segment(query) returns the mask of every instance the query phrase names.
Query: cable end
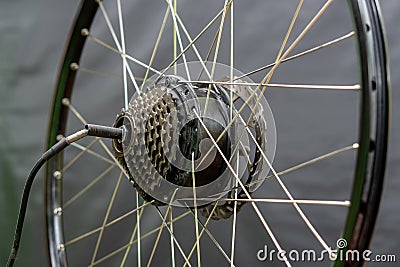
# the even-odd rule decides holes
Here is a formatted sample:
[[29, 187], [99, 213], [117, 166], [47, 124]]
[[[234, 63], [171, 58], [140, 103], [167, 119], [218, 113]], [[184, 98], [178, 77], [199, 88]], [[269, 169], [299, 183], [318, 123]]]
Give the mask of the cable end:
[[110, 127], [98, 125], [91, 124], [87, 124], [86, 126], [85, 124], [85, 130], [87, 131], [87, 135], [92, 136], [107, 138], [114, 139], [122, 139], [124, 130], [121, 128]]

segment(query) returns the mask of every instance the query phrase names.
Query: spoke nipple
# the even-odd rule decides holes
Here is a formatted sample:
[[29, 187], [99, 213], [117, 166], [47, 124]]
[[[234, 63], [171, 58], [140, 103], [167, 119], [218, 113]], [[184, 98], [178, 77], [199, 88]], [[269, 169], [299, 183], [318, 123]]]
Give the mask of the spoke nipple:
[[56, 140], [59, 141], [63, 139], [65, 137], [61, 134], [59, 134], [58, 136], [57, 134]]
[[62, 177], [62, 173], [60, 171], [56, 171], [53, 173], [53, 177], [57, 179], [58, 180], [60, 180]]
[[359, 148], [359, 144], [357, 143], [355, 143], [351, 146], [355, 149]]
[[58, 251], [64, 251], [65, 249], [65, 245], [63, 244], [59, 244], [57, 247]]
[[70, 69], [73, 71], [75, 71], [79, 70], [79, 65], [76, 63], [74, 62], [70, 64]]
[[89, 36], [90, 33], [88, 29], [87, 28], [83, 28], [81, 31], [81, 35], [85, 37], [88, 36]]
[[54, 215], [61, 216], [62, 214], [62, 208], [60, 207], [55, 209], [54, 210]]
[[69, 106], [70, 105], [70, 101], [69, 98], [63, 98], [62, 100], [62, 104], [66, 106]]

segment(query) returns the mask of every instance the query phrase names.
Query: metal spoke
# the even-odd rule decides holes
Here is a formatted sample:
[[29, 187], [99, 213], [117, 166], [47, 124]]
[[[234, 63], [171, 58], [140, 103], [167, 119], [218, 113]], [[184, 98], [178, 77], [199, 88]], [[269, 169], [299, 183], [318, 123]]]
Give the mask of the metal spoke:
[[[292, 172], [311, 165], [319, 162], [325, 159], [327, 159], [344, 152], [349, 151], [356, 149], [360, 146], [356, 143], [352, 144], [354, 145], [349, 146], [339, 149], [333, 151], [320, 156], [304, 162], [279, 172], [278, 173], [279, 176]], [[263, 179], [246, 184], [249, 186], [266, 180], [270, 179], [274, 177], [274, 175], [272, 174]]]
[[[211, 219], [212, 215], [216, 209], [218, 204], [218, 200], [217, 200], [214, 205], [214, 206], [209, 215], [207, 218], [206, 222], [203, 224], [202, 225], [202, 229], [199, 235], [199, 240], [202, 237], [205, 231], [205, 229], [209, 223]], [[197, 242], [195, 242], [188, 256], [189, 261], [191, 257], [196, 249], [197, 245]], [[187, 266], [186, 265], [186, 263], [184, 263], [183, 267]], [[189, 208], [187, 209], [191, 210]], [[188, 211], [190, 212], [192, 211]]]
[[[123, 267], [125, 264], [128, 256], [131, 249], [131, 246], [128, 246], [125, 251], [123, 258], [121, 262], [120, 267]], [[138, 224], [136, 223], [131, 235], [130, 241], [129, 242], [131, 243], [133, 241], [136, 234], [138, 228]], [[143, 210], [140, 211], [142, 212], [136, 213], [140, 215], [142, 214]], [[140, 240], [140, 238], [137, 239]], [[139, 264], [138, 266], [140, 266]], [[139, 255], [138, 256], [139, 258]]]
[[291, 34], [295, 23], [297, 19], [304, 2], [304, 0], [300, 0], [292, 19], [289, 27], [286, 34], [279, 51], [277, 56], [276, 59], [277, 60], [280, 58], [283, 52], [289, 38]]
[[[102, 46], [121, 56], [123, 56], [128, 60], [133, 62], [140, 66], [149, 70], [161, 76], [163, 75], [161, 72], [155, 69], [139, 60], [128, 54], [124, 53], [113, 47], [109, 44], [88, 32], [86, 32], [87, 36], [92, 40]], [[136, 81], [137, 80], [143, 80], [142, 78], [134, 77]], [[124, 77], [122, 76], [117, 74], [113, 74], [111, 75], [116, 75], [119, 77]], [[88, 72], [92, 72], [94, 71], [88, 70]], [[130, 68], [127, 64], [127, 68], [130, 69]]]
[[[230, 20], [230, 82], [233, 82], [234, 76], [234, 5], [232, 2], [230, 9], [230, 15], [231, 13]], [[234, 109], [233, 100], [233, 92], [234, 91], [230, 90], [230, 120], [234, 119], [233, 118], [233, 107]]]
[[[292, 203], [295, 208], [299, 214], [310, 230], [328, 253], [331, 254], [332, 252], [331, 248], [330, 248], [312, 224], [296, 202], [295, 201], [293, 197], [285, 185], [282, 181], [270, 162], [266, 156], [264, 152], [257, 142], [257, 141], [252, 132], [246, 127], [246, 129], [250, 136], [253, 140], [255, 143], [268, 166], [273, 173], [274, 176], [287, 196], [294, 203]], [[241, 116], [239, 116], [242, 120], [242, 122], [244, 122]]]
[[[96, 261], [93, 265], [94, 266], [99, 264], [121, 252], [130, 248], [133, 244], [134, 243], [128, 243], [130, 244], [126, 245], [119, 249], [108, 254]], [[142, 216], [144, 209], [143, 209], [138, 213], [140, 217]], [[135, 232], [135, 229], [134, 230]]]
[[[170, 239], [171, 257], [171, 263], [172, 267], [174, 267], [176, 266], [175, 251], [175, 244], [172, 235], [170, 235]], [[169, 222], [170, 224], [170, 228], [173, 235], [174, 233], [173, 214], [173, 211], [171, 208]]]
[[[102, 147], [112, 160], [120, 169], [125, 175], [129, 180], [129, 176], [124, 168], [118, 161], [115, 157], [113, 153], [111, 152], [102, 139], [99, 139], [99, 142]], [[86, 120], [84, 118], [72, 104], [71, 104], [69, 99], [65, 98], [62, 101], [63, 105], [67, 106], [72, 112], [81, 122], [84, 125], [88, 124]]]
[[[220, 45], [221, 39], [226, 17], [230, 7], [230, 5], [228, 6], [227, 2], [229, 1], [225, 0], [223, 13], [222, 15], [220, 24], [218, 32], [218, 36], [216, 44], [216, 46], [214, 54], [214, 58], [212, 64], [211, 74], [210, 81], [214, 79], [215, 69], [219, 52]], [[206, 114], [207, 109], [211, 90], [211, 83], [208, 87], [205, 104], [204, 106], [204, 110], [203, 114]]]
[[[231, 267], [233, 266], [235, 251], [236, 230], [237, 212], [237, 201], [234, 201], [233, 214], [232, 230], [231, 245], [231, 255], [230, 259], [231, 263]], [[236, 170], [237, 176], [239, 173], [239, 152], [237, 155], [237, 161]], [[234, 189], [234, 198], [237, 199], [238, 194], [238, 190], [236, 189]], [[235, 184], [236, 188], [238, 186], [238, 182], [236, 181], [235, 180]]]
[[[95, 265], [119, 253], [124, 250], [128, 247], [139, 241], [136, 239], [131, 242], [119, 248], [108, 254], [94, 263]], [[157, 232], [162, 227], [164, 227], [164, 225], [162, 225], [145, 234], [141, 236], [141, 240]], [[183, 218], [189, 214], [190, 214], [190, 211], [187, 212], [175, 218], [174, 221], [175, 222]], [[167, 222], [167, 226], [169, 223], [170, 222]]]
[[[199, 223], [202, 225], [203, 229], [210, 239], [214, 244], [217, 248], [222, 254], [231, 266], [234, 266], [227, 254], [219, 243], [212, 234], [200, 220], [198, 218]], [[191, 210], [192, 215], [194, 216], [193, 210]]]
[[[311, 20], [303, 30], [297, 37], [295, 40], [281, 57], [277, 59], [273, 67], [264, 78], [261, 83], [265, 84], [269, 84], [270, 78], [271, 80], [272, 75], [276, 69], [281, 63], [291, 52], [303, 38], [313, 26], [325, 12], [328, 7], [332, 4], [333, 0], [327, 0], [323, 6]], [[216, 142], [219, 142], [241, 113], [249, 104], [253, 97], [257, 95], [257, 91], [261, 88], [260, 84], [251, 94], [247, 100], [243, 104], [232, 119], [221, 133], [216, 140]], [[247, 128], [254, 114], [256, 108], [258, 104], [261, 100], [266, 90], [267, 86], [263, 86], [263, 88], [258, 96], [256, 103], [254, 107], [251, 111], [248, 121], [246, 123], [244, 128]], [[212, 150], [214, 145], [204, 154], [206, 158]], [[246, 130], [245, 129], [240, 133], [239, 140], [241, 140]], [[236, 145], [234, 152], [236, 150], [238, 145]], [[288, 31], [287, 35], [290, 33]]]
[[[202, 67], [202, 71], [204, 70], [209, 78], [211, 79], [211, 75], [208, 70], [203, 59], [202, 58], [195, 44], [193, 43], [192, 47], [194, 52]], [[177, 13], [176, 17], [187, 39], [188, 39], [192, 44], [193, 40], [190, 35], [181, 19]]]
[[[74, 71], [79, 71], [84, 73], [96, 75], [101, 76], [111, 77], [116, 78], [122, 78], [123, 76], [119, 74], [115, 73], [108, 72], [104, 72], [88, 68], [84, 67], [81, 66], [76, 63], [71, 63], [70, 68]], [[137, 78], [135, 79], [142, 80], [142, 78], [135, 77]]]
[[[121, 43], [121, 47], [123, 66], [122, 65], [123, 77], [124, 97], [124, 101], [126, 111], [127, 110], [129, 106], [128, 107], [129, 97], [128, 93], [127, 76], [126, 74], [127, 70], [127, 63], [125, 54], [126, 54], [125, 40], [125, 36], [123, 22], [122, 10], [121, 5], [121, 1], [117, 0], [118, 19], [119, 23], [120, 33]], [[133, 80], [135, 81], [134, 77]]]
[[[113, 27], [111, 23], [108, 15], [101, 0], [97, 0], [98, 3], [104, 18], [106, 22], [106, 24], [112, 36], [114, 42], [118, 49], [118, 51], [122, 58], [124, 67], [124, 72], [125, 74], [125, 69], [132, 72], [129, 65], [126, 61], [126, 55], [124, 49], [124, 48], [120, 43], [117, 38]], [[130, 78], [138, 94], [139, 92], [140, 94], [140, 90], [135, 79], [133, 75]], [[124, 92], [125, 96], [124, 95], [125, 107], [126, 109], [128, 106], [129, 97], [127, 92]], [[122, 15], [118, 17], [120, 17], [120, 23], [122, 23]]]
[[[312, 159], [293, 166], [277, 173], [279, 176], [290, 173], [292, 172], [303, 168], [319, 162], [323, 160], [328, 159], [336, 155], [349, 151], [353, 150], [358, 149], [359, 146], [358, 143], [354, 143], [354, 144], [346, 147], [335, 150]], [[254, 181], [245, 184], [246, 187], [251, 186], [255, 184], [258, 184], [275, 177], [274, 176], [273, 174], [264, 178]], [[233, 189], [239, 189], [240, 187], [241, 186], [237, 186], [233, 188], [228, 190], [223, 191], [220, 193], [227, 193], [231, 191]], [[210, 197], [215, 197], [218, 195], [210, 195]]]
[[197, 208], [196, 191], [195, 172], [195, 166], [194, 162], [195, 162], [194, 152], [192, 152], [192, 185], [194, 200], [194, 210], [195, 230], [196, 238], [197, 258], [197, 266], [200, 267], [201, 265], [200, 242], [199, 232], [198, 221], [198, 212]]
[[162, 73], [158, 70], [155, 69], [149, 65], [146, 64], [138, 60], [130, 55], [125, 55], [127, 59], [138, 64], [139, 66], [143, 66], [142, 67], [147, 69], [155, 73], [155, 74], [162, 75]]
[[[64, 172], [67, 170], [82, 157], [85, 153], [89, 151], [90, 147], [91, 147], [99, 140], [95, 139], [89, 143], [86, 147], [81, 146], [77, 147], [77, 148], [81, 150], [81, 152], [73, 158], [64, 166], [63, 167], [61, 171]], [[113, 164], [112, 161], [111, 163]], [[75, 144], [74, 142], [73, 144]]]
[[183, 46], [182, 41], [179, 30], [177, 21], [176, 16], [177, 13], [172, 4], [171, 0], [166, 0], [170, 8], [171, 15], [173, 20], [173, 24], [176, 30], [176, 35], [180, 49], [180, 50], [182, 54], [182, 58], [184, 63], [187, 79], [191, 79], [191, 78], [186, 58], [185, 52]]
[[95, 248], [93, 253], [92, 256], [91, 264], [88, 266], [93, 266], [93, 264], [95, 260], [97, 255], [98, 249], [100, 245], [104, 231], [106, 223], [107, 223], [109, 215], [113, 206], [114, 202], [116, 196], [122, 179], [123, 173], [121, 172], [118, 179], [116, 184], [110, 201], [105, 215], [103, 221], [100, 232], [98, 236]]
[[[170, 235], [172, 236], [176, 246], [180, 252], [181, 254], [188, 266], [192, 266], [191, 265], [182, 248], [178, 242], [176, 238], [172, 232], [170, 228], [165, 221], [166, 220], [163, 220], [163, 224], [165, 228], [169, 231]], [[161, 212], [157, 206], [156, 209], [161, 219], [163, 216]]]
[[[144, 209], [143, 207], [140, 211], [136, 213], [137, 217], [136, 218], [136, 223], [131, 235], [130, 242], [129, 240], [130, 244], [133, 240], [137, 232], [138, 248], [138, 266], [141, 266], [140, 257], [140, 219], [143, 213]], [[128, 246], [126, 249], [123, 259], [122, 259], [120, 267], [123, 267], [125, 264], [128, 256], [131, 249], [131, 246]], [[136, 190], [136, 208], [139, 209], [138, 197], [138, 193]]]
[[[165, 227], [160, 227], [162, 228], [159, 228], [158, 234], [157, 236], [151, 252], [150, 257], [148, 261], [147, 266], [148, 267], [150, 266], [155, 253], [157, 247], [162, 233], [164, 228]], [[165, 214], [162, 218], [162, 226], [164, 222], [165, 224], [165, 220], [167, 219], [169, 211], [170, 211], [170, 207], [169, 205]]]
[[[136, 220], [137, 238], [137, 252], [138, 256], [137, 258], [138, 266], [141, 266], [141, 231], [140, 222], [142, 214], [144, 209], [142, 209], [140, 214], [138, 213], [136, 213]], [[139, 193], [140, 192], [136, 191], [136, 208], [139, 209]], [[132, 242], [131, 240], [130, 242]]]
[[[323, 48], [328, 47], [334, 44], [338, 43], [347, 39], [354, 36], [355, 33], [353, 31], [349, 33], [330, 41], [329, 41], [317, 46], [294, 55], [286, 58], [282, 60], [282, 64], [284, 62], [290, 61], [292, 60], [319, 50]], [[233, 79], [233, 81], [235, 81], [254, 74], [259, 72], [270, 68], [275, 66], [277, 64], [274, 62], [262, 67], [256, 69]]]
[[[218, 29], [214, 36], [212, 43], [209, 49], [208, 50], [206, 57], [203, 61], [201, 61], [204, 65], [204, 63], [209, 61], [209, 59], [211, 56], [213, 50], [217, 42], [218, 37], [219, 33], [219, 29]], [[198, 75], [198, 80], [199, 80], [203, 73], [203, 70], [201, 70]], [[213, 80], [211, 78], [211, 74], [208, 74], [209, 80]]]
[[[268, 203], [287, 204], [291, 204], [295, 203], [297, 204], [316, 205], [339, 206], [347, 207], [351, 206], [351, 202], [348, 200], [338, 201], [340, 200], [319, 200], [297, 199], [293, 200], [283, 199], [273, 199], [269, 198], [255, 199], [256, 198], [248, 199], [243, 199], [235, 197], [236, 198], [222, 198], [218, 199], [218, 201], [245, 202], [251, 202]], [[206, 201], [212, 200], [216, 198], [206, 197], [208, 198], [197, 198], [197, 200]], [[177, 200], [184, 201], [193, 201], [193, 198], [181, 198]]]
[[[281, 58], [280, 57], [281, 54], [291, 33], [294, 24], [296, 20], [304, 0], [300, 0], [297, 8], [283, 42], [276, 58], [276, 62], [278, 62], [270, 72], [266, 75], [261, 83], [265, 83], [268, 84], [271, 78], [273, 73], [279, 64], [278, 60], [282, 60], [285, 55]], [[219, 142], [221, 138], [225, 135], [226, 132], [232, 125], [236, 120], [240, 114], [245, 108], [249, 103], [252, 98], [257, 95], [257, 91], [261, 86], [257, 84], [257, 87], [250, 96], [241, 107], [225, 128], [221, 133], [216, 140], [216, 142]], [[251, 121], [256, 108], [262, 97], [266, 88], [267, 88], [265, 85], [262, 91], [256, 101], [256, 103], [251, 111], [249, 118], [245, 125], [247, 129], [248, 126], [250, 121]], [[206, 158], [212, 150], [214, 146], [212, 146], [205, 154], [204, 158]], [[238, 140], [241, 140], [246, 130], [243, 130]], [[238, 147], [237, 143], [234, 150], [234, 154]], [[208, 91], [207, 95], [210, 93]], [[207, 98], [206, 103], [207, 103]]]
[[90, 39], [101, 46], [110, 50], [114, 52], [119, 55], [121, 55], [122, 52], [115, 48], [111, 45], [95, 36], [90, 33], [89, 30], [85, 29], [83, 29], [82, 32], [83, 35], [89, 37], [89, 39]]
[[113, 27], [108, 15], [107, 11], [106, 11], [104, 6], [102, 0], [96, 0], [100, 8], [102, 14], [104, 18], [109, 31], [110, 31], [113, 40], [118, 49], [119, 52], [123, 51], [122, 50], [122, 48], [114, 30], [114, 27]]
[[[92, 142], [94, 143], [99, 142], [100, 138], [96, 138], [87, 146], [83, 146], [77, 143], [76, 142], [71, 144], [71, 146], [81, 150], [80, 154], [76, 156], [82, 157], [81, 156], [81, 153], [86, 153], [91, 155], [103, 161], [113, 165], [117, 165], [112, 161], [106, 158], [98, 153], [94, 152], [93, 150], [89, 149]], [[63, 169], [63, 171], [67, 170], [70, 166], [70, 161]], [[73, 160], [75, 160], [74, 158]]]
[[158, 50], [159, 45], [163, 34], [165, 30], [166, 23], [169, 16], [170, 11], [170, 7], [168, 6], [167, 10], [166, 10], [162, 24], [156, 42], [154, 46], [150, 60], [148, 65], [146, 69], [146, 72], [144, 77], [143, 82], [141, 86], [141, 90], [143, 90], [143, 87], [146, 82], [154, 60], [156, 54]]
[[109, 166], [106, 170], [101, 173], [95, 178], [86, 186], [76, 194], [67, 201], [63, 206], [64, 209], [68, 207], [70, 205], [85, 193], [95, 185], [104, 177], [113, 169], [114, 169], [115, 165]]
[[[176, 60], [177, 56], [177, 29], [175, 23], [173, 26], [173, 59]], [[179, 16], [178, 15], [176, 11], [177, 11], [177, 0], [174, 0], [174, 6], [173, 4], [175, 17]], [[174, 75], [177, 75], [177, 64], [175, 61], [174, 66]], [[170, 9], [170, 7], [168, 4], [168, 8]], [[174, 243], [173, 241], [172, 244]], [[173, 265], [175, 264], [174, 262]]]
[[[156, 207], [156, 209], [159, 213], [160, 216], [162, 220], [162, 224], [160, 224], [168, 227], [165, 222], [168, 217], [168, 214], [172, 208], [172, 203], [173, 203], [176, 192], [177, 191], [175, 191], [172, 196], [166, 211], [164, 216], [163, 217], [158, 207]], [[159, 241], [160, 238], [163, 231], [164, 227], [160, 227], [158, 233], [157, 237], [154, 244], [148, 261], [147, 266], [148, 267], [150, 266], [154, 255], [158, 245]], [[170, 235], [173, 236], [173, 234]]]
[[[225, 8], [224, 8], [217, 13], [217, 14], [197, 35], [183, 50], [180, 54], [178, 54], [174, 60], [163, 70], [162, 74], [164, 74], [181, 58], [183, 54], [187, 52], [187, 50], [191, 48], [194, 44], [215, 22], [222, 14]], [[235, 0], [231, 0], [227, 3], [230, 4]], [[161, 75], [157, 78], [157, 79], [161, 77]]]
[[[339, 201], [319, 200], [304, 200], [298, 199], [294, 200], [280, 199], [254, 199], [248, 200], [250, 199], [245, 199], [244, 202], [248, 202], [252, 201], [257, 202], [274, 203], [285, 204], [307, 204], [320, 205], [337, 206], [341, 206], [348, 207], [352, 204], [349, 200]], [[231, 199], [230, 200], [229, 198], [224, 200], [228, 201], [242, 201], [242, 199]]]
[[[118, 161], [113, 154], [109, 149], [101, 138], [98, 138], [99, 142], [105, 151], [125, 175], [129, 180], [129, 176], [124, 168]], [[64, 98], [63, 100], [63, 104], [69, 107], [69, 108], [73, 113], [84, 125], [88, 124], [87, 122], [74, 106], [70, 103], [69, 99]]]
[[[279, 57], [280, 53], [278, 53], [278, 56], [275, 62], [275, 64], [265, 77], [261, 83], [265, 84], [269, 84], [273, 74], [277, 68], [282, 62], [293, 50], [309, 31], [312, 27], [326, 11], [328, 7], [332, 4], [333, 0], [327, 0], [323, 6], [311, 20], [293, 42], [281, 57]], [[251, 111], [249, 118], [246, 123], [246, 129], [253, 117], [256, 107], [261, 100], [268, 86], [263, 86], [263, 88], [257, 99], [255, 107]], [[261, 86], [260, 84], [255, 91], [252, 93], [248, 100], [252, 98], [256, 93]], [[241, 115], [240, 114], [245, 105], [249, 103], [245, 103], [239, 111], [237, 115]], [[294, 22], [298, 13], [297, 9], [293, 20]], [[244, 129], [239, 139], [241, 139], [245, 131]], [[290, 31], [293, 23], [294, 23], [293, 21], [289, 29]], [[300, 1], [299, 6], [301, 6], [302, 1]], [[288, 30], [287, 37], [290, 33]]]
[[[288, 54], [292, 51], [297, 44], [304, 36], [308, 32], [312, 25], [314, 25], [317, 20], [316, 18], [323, 14], [323, 13], [318, 12], [316, 16], [312, 19], [313, 23], [310, 22], [306, 27], [295, 40], [282, 56], [281, 55], [283, 52], [294, 25], [297, 19], [299, 13], [303, 4], [303, 0], [300, 0], [292, 19], [291, 23], [288, 29], [280, 49], [278, 53], [275, 61], [276, 65], [268, 72], [261, 82], [263, 84], [269, 84], [273, 74], [284, 58], [286, 58]], [[268, 86], [264, 86], [257, 98], [254, 106], [251, 110], [248, 120], [245, 124], [245, 128], [248, 129], [248, 126], [253, 119], [254, 114], [256, 109], [262, 98]], [[248, 104], [248, 103], [253, 97], [257, 95], [257, 91], [263, 86], [260, 83], [250, 96], [245, 102], [234, 117], [231, 122], [237, 119], [237, 118]], [[241, 140], [245, 132], [244, 128], [240, 135], [239, 140]], [[238, 144], [236, 144], [234, 151], [238, 148]], [[323, 7], [320, 11], [324, 8]], [[230, 127], [230, 125], [227, 126]]]
[[[106, 228], [124, 219], [142, 209], [149, 204], [153, 203], [151, 202], [146, 202], [140, 207], [130, 211], [115, 219], [106, 224], [105, 227]], [[66, 247], [75, 243], [98, 232], [101, 230], [101, 226], [97, 228], [92, 230], [78, 236], [65, 243], [65, 247]]]
[[289, 88], [296, 89], [294, 88], [303, 89], [309, 89], [330, 90], [360, 90], [361, 88], [362, 87], [358, 84], [352, 85], [318, 85], [296, 84], [283, 84], [267, 83], [269, 84], [263, 83], [257, 83], [235, 82], [229, 82], [209, 81], [180, 81], [180, 83], [207, 84], [213, 84], [231, 86], [237, 85], [242, 86], [263, 86], [283, 88]]
[[[195, 114], [202, 126], [205, 130], [208, 136], [218, 151], [230, 170], [233, 176], [234, 176], [246, 195], [248, 199], [252, 199], [248, 191], [245, 187], [240, 179], [237, 175], [222, 151], [221, 150], [213, 137], [209, 131], [199, 115], [196, 111], [197, 110], [193, 109], [194, 114]], [[283, 251], [280, 245], [265, 219], [262, 215], [257, 206], [254, 202], [251, 202], [251, 204], [256, 213], [267, 232], [275, 245], [279, 252], [280, 253], [284, 252]], [[282, 258], [287, 266], [291, 266], [286, 256]]]
[[63, 100], [62, 98], [62, 104], [67, 107], [68, 107], [70, 111], [74, 114], [77, 119], [84, 125], [88, 124], [86, 120], [83, 117], [71, 103], [69, 99], [68, 98], [64, 98]]

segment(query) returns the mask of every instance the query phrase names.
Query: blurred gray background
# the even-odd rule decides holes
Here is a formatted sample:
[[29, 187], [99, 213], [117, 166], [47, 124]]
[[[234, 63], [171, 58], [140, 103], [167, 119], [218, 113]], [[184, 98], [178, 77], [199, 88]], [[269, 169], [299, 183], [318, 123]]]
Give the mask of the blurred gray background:
[[[32, 1], [24, 0], [13, 1], [1, 0], [0, 5], [0, 197], [0, 264], [4, 264], [8, 255], [15, 224], [20, 198], [25, 176], [44, 148], [49, 113], [55, 79], [64, 45], [77, 5], [79, 1], [41, 0]], [[387, 173], [380, 213], [372, 245], [373, 252], [397, 254], [397, 261], [400, 261], [400, 229], [400, 215], [398, 203], [400, 202], [400, 155], [399, 150], [400, 122], [400, 93], [398, 89], [400, 85], [400, 34], [399, 30], [400, 4], [399, 0], [382, 0], [381, 5], [386, 26], [391, 64], [392, 94], [392, 120]], [[42, 220], [42, 182], [39, 177], [33, 187], [27, 215], [26, 224], [19, 256], [19, 266], [45, 266], [45, 257]], [[371, 264], [367, 266], [398, 266], [392, 263]]]

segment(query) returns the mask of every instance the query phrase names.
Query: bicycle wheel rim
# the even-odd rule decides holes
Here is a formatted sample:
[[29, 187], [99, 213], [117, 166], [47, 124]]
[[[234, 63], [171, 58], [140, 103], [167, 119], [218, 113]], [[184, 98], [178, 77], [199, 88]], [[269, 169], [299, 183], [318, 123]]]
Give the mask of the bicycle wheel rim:
[[[344, 236], [348, 240], [352, 240], [349, 248], [361, 251], [368, 249], [371, 240], [376, 218], [377, 217], [382, 190], [385, 171], [389, 124], [389, 84], [388, 63], [383, 25], [379, 7], [376, 1], [349, 1], [355, 11], [359, 11], [355, 17], [354, 22], [357, 26], [358, 32], [358, 48], [361, 54], [360, 59], [361, 65], [360, 69], [363, 87], [362, 98], [364, 99], [362, 108], [363, 112], [363, 116], [361, 120], [360, 144], [366, 148], [358, 154], [356, 179], [353, 188], [353, 202], [358, 200], [359, 204], [353, 206], [349, 213]], [[361, 266], [363, 263], [346, 262], [345, 266]], [[358, 190], [358, 185], [365, 184], [363, 190]], [[371, 36], [370, 32], [377, 32], [375, 36]], [[365, 180], [367, 176], [370, 176], [370, 181]], [[365, 168], [363, 175], [360, 170]], [[369, 170], [364, 166], [369, 166]]]
[[[360, 83], [362, 87], [362, 99], [359, 142], [360, 148], [357, 154], [357, 164], [352, 196], [352, 205], [349, 211], [343, 237], [350, 242], [348, 249], [365, 250], [369, 246], [375, 221], [377, 215], [382, 188], [386, 157], [389, 115], [388, 76], [384, 31], [378, 6], [376, 1], [359, 1], [348, 1], [354, 16], [354, 28], [357, 37], [360, 65]], [[49, 129], [48, 142], [49, 147], [56, 142], [58, 135], [65, 135], [68, 110], [62, 103], [62, 99], [72, 97], [75, 73], [70, 67], [72, 63], [79, 63], [81, 54], [86, 38], [80, 34], [83, 28], [89, 29], [98, 7], [96, 1], [82, 1], [73, 26], [59, 74], [55, 94]], [[50, 262], [52, 266], [67, 266], [67, 258], [64, 250], [59, 249], [59, 245], [64, 243], [62, 217], [54, 215], [54, 211], [59, 207], [62, 200], [62, 182], [58, 180], [54, 176], [55, 171], [59, 170], [64, 162], [61, 155], [49, 162], [46, 169], [45, 192], [45, 205], [46, 237]], [[349, 266], [356, 266], [362, 262], [353, 263], [347, 262]], [[337, 266], [343, 263], [337, 261]]]

